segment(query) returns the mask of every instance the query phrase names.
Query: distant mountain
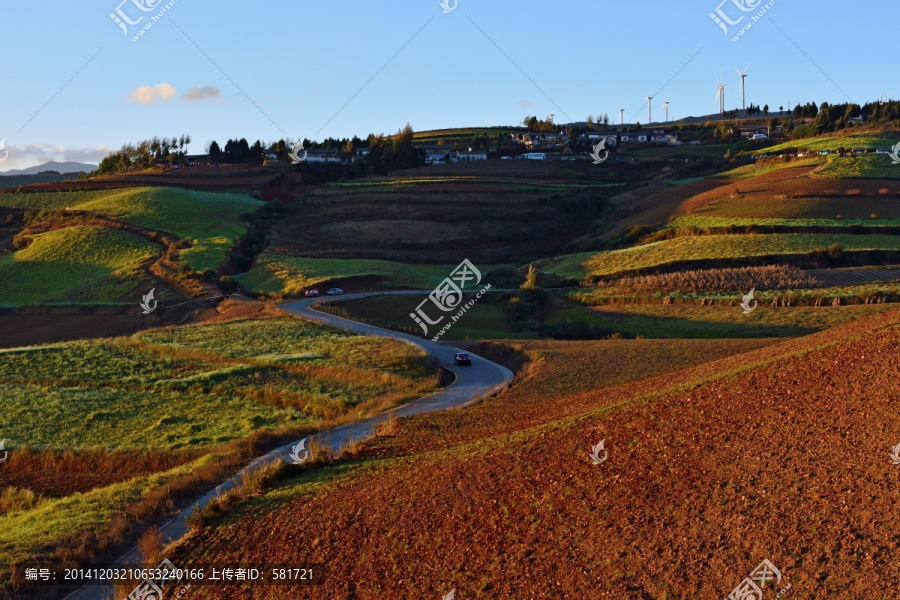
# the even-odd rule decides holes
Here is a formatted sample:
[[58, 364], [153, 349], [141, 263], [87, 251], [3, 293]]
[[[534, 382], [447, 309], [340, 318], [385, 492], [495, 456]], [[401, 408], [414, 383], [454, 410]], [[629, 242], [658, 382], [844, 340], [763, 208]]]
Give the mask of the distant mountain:
[[73, 162], [59, 162], [51, 161], [40, 165], [26, 168], [21, 170], [17, 169], [11, 169], [0, 172], [0, 176], [25, 175], [34, 175], [44, 171], [55, 171], [59, 173], [77, 173], [83, 171], [89, 173], [97, 168], [97, 165]]

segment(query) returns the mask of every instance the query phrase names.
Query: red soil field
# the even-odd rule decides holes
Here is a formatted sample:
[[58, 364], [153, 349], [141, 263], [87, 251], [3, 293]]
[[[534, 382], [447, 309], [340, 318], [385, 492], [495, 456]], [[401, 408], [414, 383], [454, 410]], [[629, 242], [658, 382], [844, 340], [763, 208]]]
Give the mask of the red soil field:
[[[310, 472], [322, 485], [303, 494], [271, 493], [227, 516], [219, 527], [204, 530], [176, 550], [172, 561], [322, 562], [327, 566], [326, 584], [313, 587], [245, 589], [244, 598], [437, 598], [456, 587], [458, 598], [723, 598], [766, 557], [781, 569], [799, 597], [888, 598], [900, 580], [900, 566], [896, 560], [900, 481], [887, 453], [900, 439], [896, 407], [900, 334], [896, 311], [797, 340], [792, 340], [670, 375], [605, 389], [584, 391], [582, 382], [567, 396], [558, 361], [546, 379], [540, 372], [505, 395], [470, 409], [400, 421], [398, 430], [361, 450], [357, 458], [404, 456], [356, 473]], [[597, 467], [587, 457], [590, 447], [605, 438], [610, 459]], [[570, 354], [565, 358], [574, 381], [584, 382], [593, 365], [577, 363]], [[201, 587], [198, 598], [226, 598], [230, 588]]]
[[[787, 168], [767, 173], [747, 179], [723, 183], [711, 190], [700, 193], [686, 201], [680, 206], [677, 214], [686, 214], [706, 206], [709, 202], [734, 196], [758, 198], [784, 198], [871, 196], [896, 196], [900, 191], [900, 182], [896, 180], [864, 179], [837, 179], [818, 177], [810, 174], [819, 167], [806, 167]], [[887, 190], [886, 194], [881, 190]]]

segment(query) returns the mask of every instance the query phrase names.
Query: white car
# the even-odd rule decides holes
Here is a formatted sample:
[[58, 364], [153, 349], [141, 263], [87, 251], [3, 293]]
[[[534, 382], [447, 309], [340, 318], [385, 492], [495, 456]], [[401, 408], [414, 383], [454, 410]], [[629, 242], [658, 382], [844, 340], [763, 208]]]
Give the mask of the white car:
[[332, 288], [327, 291], [328, 296], [329, 295], [341, 295], [345, 292], [340, 288]]

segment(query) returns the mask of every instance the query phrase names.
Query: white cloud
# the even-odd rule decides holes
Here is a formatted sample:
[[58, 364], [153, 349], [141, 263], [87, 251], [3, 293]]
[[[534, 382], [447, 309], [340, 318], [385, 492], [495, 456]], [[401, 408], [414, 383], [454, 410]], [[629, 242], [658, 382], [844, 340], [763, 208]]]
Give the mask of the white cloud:
[[153, 86], [148, 86], [142, 85], [132, 91], [128, 98], [128, 102], [137, 102], [146, 105], [156, 102], [165, 102], [172, 99], [176, 94], [176, 90], [169, 84], [165, 83], [161, 83]]
[[191, 102], [196, 102], [210, 100], [222, 103], [222, 96], [221, 89], [216, 86], [205, 86], [203, 87], [191, 87], [188, 92], [182, 95], [179, 99], [180, 101]]
[[534, 104], [532, 102], [525, 100], [521, 100], [518, 104], [517, 106], [523, 108], [534, 108]]

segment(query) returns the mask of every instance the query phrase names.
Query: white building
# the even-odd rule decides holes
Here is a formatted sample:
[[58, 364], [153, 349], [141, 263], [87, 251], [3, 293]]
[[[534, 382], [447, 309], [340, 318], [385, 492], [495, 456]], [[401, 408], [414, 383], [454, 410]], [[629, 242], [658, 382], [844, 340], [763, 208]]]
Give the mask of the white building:
[[644, 143], [648, 142], [648, 135], [643, 132], [632, 132], [628, 133], [623, 133], [620, 138], [622, 143]]

